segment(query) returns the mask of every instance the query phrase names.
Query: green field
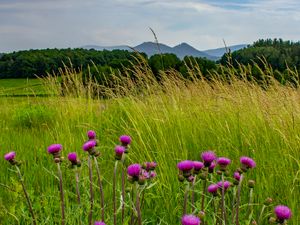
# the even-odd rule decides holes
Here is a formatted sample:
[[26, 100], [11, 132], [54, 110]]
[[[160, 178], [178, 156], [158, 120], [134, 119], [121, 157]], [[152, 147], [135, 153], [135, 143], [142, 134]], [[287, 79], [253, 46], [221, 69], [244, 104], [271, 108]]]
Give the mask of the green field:
[[38, 79], [0, 79], [0, 97], [19, 96], [41, 96], [49, 94], [43, 85], [42, 80]]
[[[20, 169], [24, 172], [24, 179], [33, 202], [33, 206], [40, 224], [59, 224], [60, 218], [58, 183], [55, 173], [56, 167], [46, 149], [51, 143], [61, 143], [64, 147], [63, 154], [66, 158], [68, 152], [76, 151], [83, 163], [81, 170], [81, 190], [83, 201], [81, 208], [76, 205], [75, 186], [73, 173], [68, 167], [68, 161], [62, 164], [67, 205], [66, 203], [67, 224], [78, 224], [78, 215], [86, 215], [89, 207], [89, 189], [87, 171], [87, 154], [80, 149], [86, 138], [86, 130], [93, 129], [97, 132], [100, 143], [101, 156], [99, 161], [103, 172], [107, 224], [112, 224], [112, 177], [114, 161], [114, 147], [118, 142], [118, 137], [123, 134], [131, 135], [133, 140], [130, 150], [128, 163], [154, 161], [158, 162], [157, 175], [157, 183], [150, 189], [146, 191], [143, 213], [144, 224], [179, 224], [182, 213], [183, 187], [178, 181], [176, 164], [184, 159], [200, 160], [200, 152], [212, 148], [218, 155], [231, 158], [230, 172], [233, 173], [239, 165], [239, 156], [247, 155], [254, 158], [258, 166], [248, 176], [256, 181], [254, 192], [254, 211], [257, 216], [266, 197], [272, 197], [274, 201], [273, 205], [282, 204], [288, 205], [294, 212], [289, 224], [298, 225], [300, 220], [299, 212], [300, 208], [300, 93], [298, 89], [276, 85], [270, 87], [267, 91], [254, 84], [235, 80], [230, 85], [221, 82], [209, 83], [200, 80], [193, 83], [186, 83], [176, 79], [165, 80], [163, 88], [156, 86], [143, 86], [151, 91], [139, 95], [131, 94], [124, 97], [118, 96], [108, 100], [101, 100], [69, 97], [27, 98], [0, 98], [0, 150], [2, 155], [11, 150], [16, 151], [18, 159], [24, 162]], [[0, 224], [30, 224], [30, 217], [21, 188], [13, 168], [3, 160], [0, 164]], [[0, 87], [7, 91], [19, 86], [30, 93], [25, 86], [39, 84], [37, 80], [0, 80]], [[99, 193], [96, 191], [94, 220], [100, 219]], [[273, 207], [266, 208], [267, 215], [262, 224], [267, 224], [267, 216], [272, 214]], [[248, 194], [244, 194], [242, 201], [246, 204]], [[38, 91], [43, 92], [43, 88], [37, 85]], [[128, 92], [135, 93], [134, 90], [127, 88]], [[200, 190], [200, 184], [195, 188]]]

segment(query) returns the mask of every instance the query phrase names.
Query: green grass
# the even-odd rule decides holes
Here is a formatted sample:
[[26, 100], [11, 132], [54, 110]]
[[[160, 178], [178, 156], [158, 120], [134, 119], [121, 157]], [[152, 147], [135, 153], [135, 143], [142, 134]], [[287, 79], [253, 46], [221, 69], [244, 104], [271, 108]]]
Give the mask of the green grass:
[[[53, 143], [61, 143], [64, 147], [63, 154], [66, 158], [68, 152], [76, 151], [83, 162], [81, 169], [81, 192], [83, 196], [83, 207], [76, 206], [75, 185], [72, 172], [68, 167], [68, 162], [64, 162], [62, 167], [65, 184], [67, 204], [67, 224], [78, 224], [77, 217], [80, 213], [87, 215], [88, 207], [87, 155], [81, 149], [87, 130], [93, 129], [97, 132], [102, 155], [100, 159], [103, 174], [108, 223], [112, 225], [112, 176], [114, 161], [114, 147], [118, 142], [118, 137], [122, 134], [130, 134], [133, 139], [129, 155], [129, 162], [141, 162], [154, 160], [158, 162], [156, 185], [147, 191], [143, 214], [144, 224], [179, 224], [182, 211], [183, 188], [177, 179], [177, 162], [187, 159], [200, 160], [200, 152], [211, 148], [219, 155], [231, 158], [233, 162], [230, 166], [231, 174], [239, 165], [239, 156], [247, 155], [254, 158], [258, 166], [247, 176], [257, 181], [254, 191], [255, 204], [253, 209], [258, 214], [266, 197], [272, 197], [275, 204], [286, 204], [293, 210], [293, 217], [288, 224], [297, 225], [300, 220], [299, 212], [300, 208], [299, 198], [300, 194], [300, 91], [292, 88], [275, 85], [265, 91], [256, 85], [235, 80], [231, 85], [218, 82], [212, 85], [203, 81], [188, 83], [170, 79], [165, 82], [163, 89], [157, 88], [154, 93], [146, 95], [132, 95], [106, 100], [95, 100], [69, 97], [35, 98], [1, 98], [0, 119], [0, 150], [2, 155], [11, 150], [17, 151], [17, 159], [24, 161], [21, 169], [24, 173], [24, 179], [34, 204], [34, 208], [38, 215], [39, 224], [58, 224], [60, 220], [58, 182], [55, 177], [55, 166], [50, 155], [46, 151], [47, 146]], [[30, 217], [16, 175], [7, 162], [2, 162], [0, 166], [0, 218], [1, 224], [30, 224]], [[93, 218], [100, 220], [99, 192], [95, 197], [96, 209]], [[21, 194], [19, 195], [2, 185], [7, 185]], [[244, 203], [247, 202], [247, 193], [242, 199]], [[272, 207], [268, 207], [267, 212], [272, 213]], [[198, 184], [197, 191], [201, 188]]]
[[38, 79], [0, 79], [0, 97], [17, 96], [41, 96], [49, 94], [43, 84], [42, 80]]

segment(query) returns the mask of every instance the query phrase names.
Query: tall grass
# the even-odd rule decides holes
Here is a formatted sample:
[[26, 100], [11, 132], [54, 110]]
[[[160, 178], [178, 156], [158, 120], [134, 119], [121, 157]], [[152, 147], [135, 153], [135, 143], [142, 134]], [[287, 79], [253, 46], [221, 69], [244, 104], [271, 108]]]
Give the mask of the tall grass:
[[[145, 62], [140, 59], [140, 64], [123, 76], [112, 74], [115, 78], [108, 89], [91, 79], [83, 80], [81, 75], [72, 68], [65, 68], [59, 76], [63, 83], [57, 82], [58, 77], [49, 77], [47, 81], [49, 89], [64, 93], [62, 97], [55, 96], [42, 99], [37, 98], [11, 99], [1, 98], [0, 119], [0, 150], [2, 155], [12, 149], [16, 151], [19, 159], [23, 161], [24, 179], [32, 200], [40, 224], [55, 224], [60, 222], [58, 188], [51, 159], [46, 152], [46, 147], [53, 143], [61, 143], [64, 147], [62, 154], [66, 157], [68, 152], [77, 151], [82, 162], [81, 181], [82, 207], [76, 206], [76, 197], [74, 177], [66, 162], [61, 165], [66, 187], [66, 224], [77, 224], [81, 213], [87, 217], [89, 206], [89, 187], [87, 169], [87, 157], [81, 149], [82, 144], [85, 140], [85, 134], [88, 129], [96, 130], [100, 143], [102, 156], [99, 162], [103, 169], [103, 186], [106, 197], [112, 195], [112, 174], [114, 163], [114, 146], [118, 141], [118, 135], [129, 134], [133, 139], [129, 156], [129, 162], [158, 161], [157, 182], [150, 191], [146, 193], [143, 209], [144, 224], [179, 224], [182, 211], [182, 202], [183, 191], [177, 179], [177, 162], [188, 158], [196, 160], [200, 159], [200, 152], [207, 149], [214, 149], [218, 155], [230, 157], [233, 161], [230, 167], [233, 172], [238, 165], [239, 156], [246, 155], [256, 159], [257, 165], [251, 175], [256, 181], [254, 196], [254, 211], [258, 214], [266, 197], [272, 197], [275, 204], [280, 203], [288, 205], [294, 213], [289, 224], [298, 225], [300, 206], [299, 198], [300, 194], [300, 91], [291, 85], [283, 86], [275, 81], [265, 68], [262, 72], [268, 81], [262, 84], [254, 81], [249, 82], [250, 73], [247, 67], [242, 67], [238, 70], [225, 68], [219, 71], [220, 79], [212, 72], [210, 81], [205, 80], [198, 68], [189, 68], [191, 79], [187, 80], [182, 78], [180, 73], [173, 71], [161, 72], [162, 80], [158, 82]], [[30, 216], [20, 192], [20, 188], [12, 170], [5, 163], [0, 163], [0, 224], [30, 224]], [[22, 126], [16, 127], [15, 117], [10, 116], [20, 109], [25, 110], [24, 103], [29, 105], [34, 103], [49, 109], [52, 120], [43, 120], [42, 125]], [[108, 201], [106, 213], [109, 225], [113, 223], [113, 203]], [[100, 219], [100, 202], [95, 201], [94, 220]], [[247, 202], [247, 196], [243, 196], [241, 202]], [[240, 73], [240, 79], [235, 78], [236, 73]], [[95, 199], [99, 199], [99, 193], [95, 193]]]

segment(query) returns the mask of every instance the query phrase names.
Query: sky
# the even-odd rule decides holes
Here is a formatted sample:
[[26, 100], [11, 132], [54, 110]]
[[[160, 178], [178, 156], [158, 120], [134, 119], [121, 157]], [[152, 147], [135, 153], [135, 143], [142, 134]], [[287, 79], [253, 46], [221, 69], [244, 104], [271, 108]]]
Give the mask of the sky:
[[245, 44], [250, 44], [261, 38], [281, 38], [296, 41], [300, 41], [300, 0], [0, 0], [0, 52], [9, 52], [19, 50], [47, 48], [73, 48], [88, 45], [98, 45], [103, 46], [124, 45], [135, 46], [146, 41], [154, 41], [154, 37], [149, 28], [151, 27], [155, 32], [159, 42], [172, 46], [185, 42], [200, 50], [222, 47], [224, 38], [226, 45]]

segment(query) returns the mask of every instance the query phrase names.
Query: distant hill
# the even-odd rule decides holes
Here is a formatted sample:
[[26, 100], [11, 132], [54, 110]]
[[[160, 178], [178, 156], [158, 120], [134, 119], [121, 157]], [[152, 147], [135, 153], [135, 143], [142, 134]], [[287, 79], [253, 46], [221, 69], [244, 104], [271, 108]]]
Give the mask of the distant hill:
[[[226, 52], [225, 46], [224, 48], [211, 49], [203, 51], [205, 53], [209, 55], [214, 56], [218, 58], [221, 58]], [[247, 44], [241, 44], [239, 45], [235, 45], [227, 47], [227, 48], [231, 50], [231, 52], [233, 52], [244, 48], [248, 46]]]
[[[216, 55], [209, 54], [205, 52], [197, 50], [197, 49], [186, 43], [182, 43], [173, 47], [160, 43], [159, 44], [152, 42], [145, 42], [141, 44], [134, 47], [132, 48], [140, 52], [144, 52], [145, 53], [150, 57], [155, 54], [164, 53], [171, 53], [176, 54], [178, 58], [182, 59], [186, 56], [200, 57], [205, 58], [212, 60], [217, 60], [223, 55], [214, 56]], [[116, 49], [132, 51], [132, 49], [128, 46], [120, 45], [122, 46], [108, 46], [108, 47], [93, 45], [87, 45], [82, 47], [82, 48], [87, 49], [104, 50], [105, 49], [110, 51]]]

